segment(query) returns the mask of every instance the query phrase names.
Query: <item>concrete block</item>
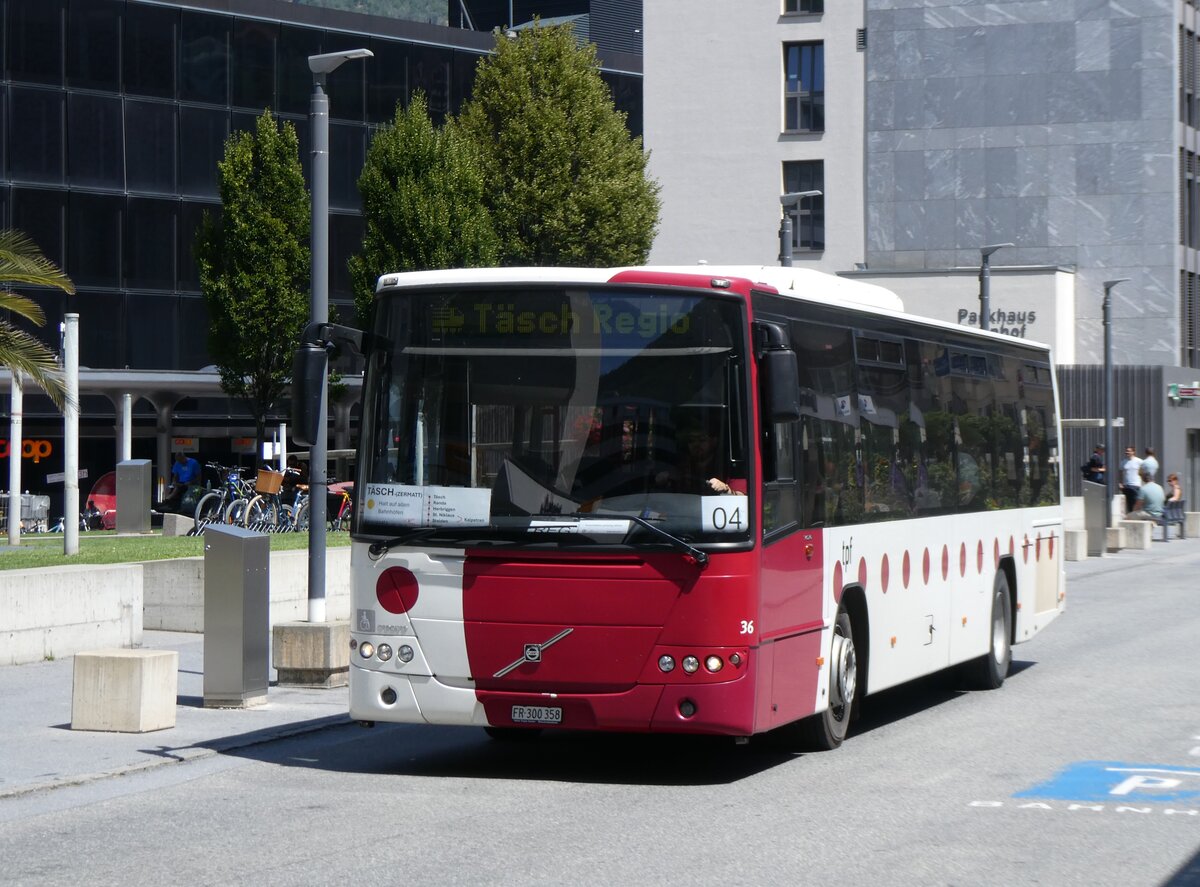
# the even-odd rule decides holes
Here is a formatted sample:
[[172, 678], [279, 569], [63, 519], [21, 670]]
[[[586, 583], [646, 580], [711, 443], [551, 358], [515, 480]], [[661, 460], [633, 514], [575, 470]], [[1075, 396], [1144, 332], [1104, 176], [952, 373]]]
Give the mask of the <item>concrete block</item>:
[[1088, 555], [1087, 536], [1086, 530], [1064, 530], [1064, 556], [1066, 561], [1079, 561], [1087, 559]]
[[1121, 521], [1120, 526], [1125, 530], [1126, 536], [1124, 547], [1139, 550], [1146, 550], [1152, 548], [1152, 533], [1157, 524], [1149, 521], [1133, 520], [1129, 521]]
[[1186, 538], [1193, 539], [1200, 536], [1200, 512], [1185, 512], [1184, 534]]
[[[1066, 497], [1062, 498], [1063, 520], [1064, 528], [1068, 530], [1085, 530], [1085, 513], [1083, 496], [1077, 497]], [[1086, 555], [1086, 547], [1084, 550]]]
[[1119, 525], [1106, 529], [1106, 550], [1112, 552], [1119, 551], [1127, 547], [1127, 534], [1124, 525]]
[[107, 649], [77, 653], [74, 659], [71, 730], [82, 730], [142, 733], [175, 727], [178, 677], [178, 651], [130, 649]]
[[170, 513], [163, 513], [162, 535], [165, 537], [173, 537], [186, 536], [188, 532], [195, 526], [195, 521], [192, 517], [180, 514]]
[[323, 623], [295, 622], [278, 624], [273, 627], [272, 664], [278, 672], [278, 685], [329, 688], [346, 686], [348, 681], [350, 632], [348, 620]]

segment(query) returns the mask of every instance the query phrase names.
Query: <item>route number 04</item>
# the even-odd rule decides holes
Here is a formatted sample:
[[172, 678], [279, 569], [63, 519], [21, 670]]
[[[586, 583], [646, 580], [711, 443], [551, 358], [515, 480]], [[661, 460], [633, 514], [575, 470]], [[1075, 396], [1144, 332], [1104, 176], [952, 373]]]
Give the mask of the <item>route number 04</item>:
[[742, 513], [745, 503], [745, 498], [734, 498], [718, 496], [702, 498], [702, 530], [706, 532], [732, 533], [741, 532], [746, 529], [745, 517]]

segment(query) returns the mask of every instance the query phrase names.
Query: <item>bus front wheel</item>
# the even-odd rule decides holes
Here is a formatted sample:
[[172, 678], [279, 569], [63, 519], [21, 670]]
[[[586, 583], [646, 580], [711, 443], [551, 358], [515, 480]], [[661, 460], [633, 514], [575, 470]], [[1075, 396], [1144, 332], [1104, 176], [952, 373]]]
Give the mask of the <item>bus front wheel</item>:
[[983, 656], [966, 663], [964, 667], [965, 682], [973, 689], [993, 690], [1001, 687], [1011, 667], [1012, 607], [1008, 579], [1004, 570], [999, 570], [994, 581], [991, 610], [991, 623], [989, 652]]
[[834, 627], [833, 640], [831, 647], [828, 691], [829, 703], [825, 710], [800, 722], [800, 736], [806, 745], [819, 750], [833, 750], [840, 746], [846, 737], [858, 695], [858, 659], [855, 646], [853, 625], [847, 611], [839, 611]]

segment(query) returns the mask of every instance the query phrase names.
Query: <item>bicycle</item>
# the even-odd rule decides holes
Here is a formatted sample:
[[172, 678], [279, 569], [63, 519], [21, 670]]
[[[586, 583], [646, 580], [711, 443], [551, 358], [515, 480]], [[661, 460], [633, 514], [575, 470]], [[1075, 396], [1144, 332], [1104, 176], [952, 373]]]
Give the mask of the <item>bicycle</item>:
[[[286, 469], [283, 473], [266, 470], [258, 470], [255, 488], [257, 495], [247, 501], [243, 508], [238, 501], [229, 507], [234, 521], [248, 527], [257, 527], [272, 531], [286, 531], [294, 529], [296, 500], [291, 494], [298, 491], [300, 472], [294, 469]], [[285, 491], [293, 501], [292, 506], [284, 505]]]
[[327, 518], [330, 531], [348, 530], [353, 508], [352, 487], [348, 489], [344, 487], [337, 490], [329, 490], [327, 497]]
[[248, 484], [237, 467], [226, 468], [210, 463], [209, 467], [215, 468], [221, 480], [220, 485], [201, 497], [196, 506], [194, 517], [197, 526], [207, 523], [218, 522], [231, 522], [229, 513], [233, 504], [239, 500], [244, 499]]

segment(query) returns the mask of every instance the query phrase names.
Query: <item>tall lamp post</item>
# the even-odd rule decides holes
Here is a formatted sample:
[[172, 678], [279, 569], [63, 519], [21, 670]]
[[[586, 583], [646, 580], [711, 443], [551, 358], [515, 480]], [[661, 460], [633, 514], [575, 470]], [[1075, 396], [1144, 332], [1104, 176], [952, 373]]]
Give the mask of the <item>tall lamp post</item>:
[[1114, 410], [1111, 329], [1111, 291], [1117, 284], [1129, 281], [1130, 277], [1103, 281], [1102, 317], [1103, 321], [1104, 374], [1103, 386], [1105, 433], [1105, 478], [1106, 498], [1105, 503], [1106, 527], [1112, 528], [1112, 502], [1114, 493], [1113, 466], [1115, 458], [1113, 428], [1113, 416]]
[[791, 215], [788, 211], [789, 207], [798, 205], [804, 198], [823, 196], [822, 190], [807, 190], [803, 191], [783, 193], [780, 198], [782, 208], [782, 218], [779, 232], [780, 246], [779, 262], [782, 267], [791, 267], [793, 263], [793, 228]]
[[990, 329], [990, 256], [999, 249], [1007, 247], [1013, 247], [1014, 243], [999, 243], [1001, 244], [985, 245], [980, 248], [981, 257], [980, 282], [980, 328], [984, 330]]
[[[311, 280], [310, 321], [328, 323], [329, 118], [329, 101], [324, 89], [327, 75], [348, 60], [373, 57], [373, 53], [365, 48], [308, 56], [308, 65], [313, 75], [314, 88], [310, 103], [310, 117], [312, 148]], [[308, 598], [308, 622], [326, 622], [326, 543], [325, 534], [328, 479], [327, 474], [327, 379], [321, 381], [320, 405], [316, 433], [310, 452], [310, 500]]]

